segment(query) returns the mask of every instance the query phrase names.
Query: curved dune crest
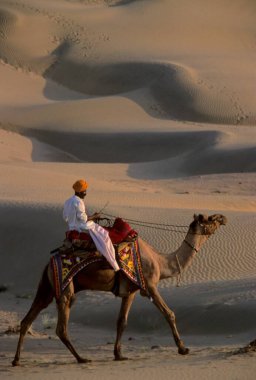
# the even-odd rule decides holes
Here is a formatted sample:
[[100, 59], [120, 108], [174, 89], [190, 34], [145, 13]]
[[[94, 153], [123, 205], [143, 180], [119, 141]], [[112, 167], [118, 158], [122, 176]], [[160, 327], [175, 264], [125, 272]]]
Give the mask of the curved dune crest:
[[[177, 64], [156, 62], [151, 63], [143, 62], [129, 62], [94, 65], [83, 64], [68, 60], [63, 57], [55, 64], [44, 73], [45, 77], [57, 82], [73, 90], [92, 96], [101, 96], [122, 95], [128, 97], [138, 103], [150, 114], [155, 117], [171, 118], [177, 120], [197, 121], [198, 122], [236, 124], [238, 121], [238, 112], [230, 97], [222, 93], [217, 89], [213, 89], [203, 81], [195, 71], [181, 66]], [[144, 97], [136, 98], [132, 92], [143, 88], [148, 90], [153, 100], [149, 101]], [[246, 123], [251, 123], [255, 119], [249, 120], [249, 117], [244, 117]], [[154, 104], [157, 104], [157, 113], [154, 108]]]
[[[211, 174], [232, 173], [254, 173], [256, 170], [256, 160], [255, 135], [254, 130], [247, 129], [244, 133], [244, 138], [238, 133], [230, 133], [218, 131], [205, 131], [189, 133], [171, 133], [172, 140], [169, 144], [169, 157], [164, 160], [152, 162], [146, 162], [134, 164], [130, 164], [128, 173], [133, 178], [156, 179], [168, 179], [178, 177], [194, 176]], [[164, 138], [167, 144], [168, 139]]]
[[[56, 16], [46, 16], [42, 11], [34, 16], [37, 21], [30, 22], [32, 17], [28, 12], [19, 17], [15, 13], [1, 8], [0, 19], [2, 33], [8, 37], [0, 39], [0, 55], [4, 61], [16, 67], [42, 74], [46, 79], [50, 79], [70, 89], [92, 97], [116, 95], [121, 95], [129, 98], [140, 105], [147, 113], [153, 117], [183, 121], [202, 122], [220, 124], [253, 124], [255, 120], [255, 115], [247, 113], [240, 107], [229, 92], [212, 85], [202, 78], [199, 72], [191, 67], [169, 61], [137, 61], [133, 60], [107, 63], [91, 63], [86, 60], [81, 60], [77, 51], [78, 46], [72, 38], [59, 41], [53, 37], [55, 32], [60, 31], [64, 28], [65, 24], [58, 25]], [[49, 37], [41, 31], [45, 26], [49, 31]], [[40, 43], [36, 43], [35, 36], [39, 31]], [[139, 90], [143, 91], [139, 97], [135, 92]], [[79, 35], [79, 44], [85, 36]], [[45, 95], [51, 97], [50, 93], [45, 90]], [[26, 25], [30, 25], [29, 30]]]
[[[255, 113], [251, 106], [247, 110], [230, 87], [222, 86], [221, 81], [214, 83], [202, 74], [193, 63], [182, 60], [177, 62], [172, 61], [170, 57], [163, 61], [156, 58], [149, 59], [147, 55], [145, 61], [128, 55], [115, 60], [116, 54], [111, 61], [95, 58], [108, 43], [111, 51], [115, 52], [115, 46], [108, 34], [96, 29], [88, 31], [86, 27], [80, 22], [74, 22], [67, 13], [60, 15], [55, 4], [50, 11], [41, 6], [30, 4], [15, 8], [12, 3], [7, 11], [8, 1], [0, 11], [0, 28], [3, 35], [9, 37], [0, 39], [0, 57], [6, 62], [25, 71], [33, 71], [70, 89], [92, 97], [119, 95], [127, 97], [142, 107], [151, 116], [158, 118], [205, 123], [226, 124], [241, 124], [250, 125], [255, 123]], [[125, 3], [133, 3], [129, 1], [88, 1], [83, 4], [121, 5]], [[117, 11], [120, 16], [125, 18], [124, 11]], [[245, 96], [250, 97], [250, 92], [254, 90], [250, 88]], [[51, 98], [49, 92], [45, 91], [45, 96]], [[112, 13], [107, 13], [108, 17], [112, 17]], [[131, 36], [129, 36], [129, 45], [131, 45]], [[94, 58], [90, 59], [91, 52]], [[226, 34], [230, 40], [230, 34]]]

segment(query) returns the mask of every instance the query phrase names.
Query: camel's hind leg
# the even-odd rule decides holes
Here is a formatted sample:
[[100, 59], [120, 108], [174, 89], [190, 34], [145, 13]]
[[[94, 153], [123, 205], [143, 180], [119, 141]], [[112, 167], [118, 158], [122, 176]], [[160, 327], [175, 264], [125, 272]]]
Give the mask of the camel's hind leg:
[[47, 276], [47, 270], [45, 270], [41, 281], [38, 288], [36, 296], [28, 313], [21, 322], [20, 329], [20, 334], [16, 352], [12, 365], [15, 366], [19, 365], [20, 356], [20, 352], [22, 347], [25, 336], [33, 322], [41, 311], [45, 308], [52, 302], [54, 295]]
[[74, 356], [77, 359], [78, 363], [85, 363], [90, 362], [90, 360], [82, 358], [76, 351], [72, 344], [71, 344], [70, 340], [68, 336], [68, 328], [67, 330], [70, 313], [70, 310], [72, 303], [74, 299], [74, 287], [72, 282], [65, 290], [62, 295], [59, 302], [58, 303], [58, 320], [57, 324], [56, 333], [60, 339], [66, 346]]
[[122, 356], [121, 351], [121, 337], [125, 328], [127, 325], [128, 315], [133, 301], [135, 296], [136, 292], [134, 292], [127, 296], [122, 298], [122, 302], [117, 323], [117, 334], [115, 343], [114, 352], [115, 360], [126, 360], [127, 358]]

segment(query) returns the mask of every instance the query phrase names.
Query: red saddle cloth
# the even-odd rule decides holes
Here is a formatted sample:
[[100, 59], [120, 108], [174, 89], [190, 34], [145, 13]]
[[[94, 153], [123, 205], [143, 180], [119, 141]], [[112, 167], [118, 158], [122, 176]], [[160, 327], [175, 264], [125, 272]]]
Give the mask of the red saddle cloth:
[[[109, 236], [113, 244], [118, 244], [128, 239], [133, 240], [134, 238], [135, 240], [138, 235], [136, 231], [126, 222], [122, 219], [120, 218], [116, 218], [112, 227], [103, 227], [108, 230], [109, 234]], [[71, 241], [75, 240], [90, 241], [91, 241], [91, 237], [90, 237], [89, 233], [83, 232], [79, 232], [75, 230], [71, 230], [66, 232], [66, 238]]]
[[89, 234], [90, 233], [80, 232], [76, 231], [78, 230], [71, 230], [66, 232], [66, 238], [71, 241], [75, 240], [79, 240], [88, 241], [92, 240]]
[[131, 240], [135, 239], [138, 235], [138, 233], [126, 222], [122, 219], [120, 218], [116, 218], [112, 227], [108, 228], [110, 238], [113, 244], [118, 244], [128, 239], [132, 239]]

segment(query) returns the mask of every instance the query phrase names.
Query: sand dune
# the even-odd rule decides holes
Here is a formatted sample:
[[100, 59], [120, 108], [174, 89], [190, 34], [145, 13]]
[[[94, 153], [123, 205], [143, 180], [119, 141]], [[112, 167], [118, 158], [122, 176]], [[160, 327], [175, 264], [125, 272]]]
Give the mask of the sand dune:
[[[235, 124], [239, 122], [237, 115], [238, 111], [228, 96], [208, 87], [192, 70], [173, 63], [163, 63], [153, 62], [149, 63], [131, 62], [106, 65], [88, 65], [80, 64], [70, 61], [66, 61], [64, 57], [60, 63], [54, 65], [53, 69], [49, 68], [45, 73], [45, 77], [57, 82], [67, 87], [87, 95], [98, 96], [105, 96], [121, 94], [133, 100], [133, 95], [131, 91], [146, 88], [153, 98], [153, 101], [158, 105], [157, 112], [154, 112], [154, 107], [143, 100], [137, 98], [136, 101], [151, 115], [157, 117], [170, 118], [176, 120], [184, 120], [211, 123], [226, 123]], [[245, 124], [254, 123], [254, 119], [248, 120], [249, 116], [245, 115]], [[69, 76], [65, 74], [68, 72], [73, 72], [75, 76]]]
[[[92, 32], [91, 27], [91, 16], [87, 20], [89, 25], [87, 29], [71, 21], [67, 15], [61, 16], [57, 14], [57, 10], [53, 7], [48, 10], [30, 4], [30, 6], [24, 6], [18, 15], [16, 11], [11, 4], [9, 9], [3, 8], [1, 19], [3, 37], [0, 47], [0, 56], [6, 62], [17, 68], [41, 74], [46, 78], [52, 80], [73, 90], [92, 96], [106, 96], [120, 94], [138, 103], [146, 112], [155, 117], [211, 123], [246, 124], [255, 124], [255, 117], [253, 107], [246, 110], [233, 88], [232, 78], [225, 77], [228, 82], [225, 86], [219, 72], [214, 77], [215, 84], [205, 74], [203, 69], [198, 70], [195, 58], [191, 58], [190, 64], [176, 54], [171, 56], [175, 61], [166, 60], [162, 62], [151, 57], [149, 61], [116, 59], [115, 34], [111, 39], [100, 30]], [[102, 58], [95, 59], [94, 55], [81, 57], [83, 50], [96, 51], [100, 53], [102, 46], [108, 44], [108, 51], [114, 53], [110, 63], [102, 62]], [[241, 95], [247, 97], [247, 108], [250, 101], [250, 94], [253, 94], [253, 88], [246, 88], [248, 95], [244, 94], [243, 80], [237, 76], [237, 69], [235, 61], [232, 68], [236, 74], [236, 83], [239, 82]], [[132, 91], [143, 88], [147, 89], [148, 102], [143, 95], [142, 99], [133, 98]], [[234, 36], [229, 35], [230, 29], [227, 34], [228, 41], [221, 39], [223, 47], [230, 48], [230, 41], [234, 41]], [[134, 2], [130, 11], [132, 18], [137, 10], [144, 2]], [[126, 21], [127, 16], [123, 9], [117, 14]], [[131, 37], [129, 34], [127, 48], [132, 50]], [[182, 41], [189, 36], [190, 29], [186, 35], [178, 34]], [[156, 7], [162, 15], [163, 7], [151, 4], [152, 8]], [[104, 7], [101, 11], [109, 15], [109, 10]], [[81, 11], [80, 7], [74, 7], [73, 12]], [[168, 2], [168, 7], [173, 11], [172, 2]], [[90, 38], [89, 46], [82, 44]], [[85, 7], [91, 3], [85, 2], [80, 5]], [[246, 13], [247, 17], [246, 21], [250, 22], [250, 15]], [[194, 37], [200, 31], [195, 28]], [[229, 76], [232, 63], [229, 61]], [[251, 80], [255, 76], [251, 69]], [[129, 7], [125, 7], [125, 11], [129, 13]], [[210, 22], [216, 18], [214, 13]], [[201, 54], [197, 59], [203, 60]], [[212, 39], [206, 42], [211, 45]], [[42, 32], [48, 30], [48, 35]], [[94, 7], [91, 12], [95, 11]]]
[[[212, 174], [248, 172], [253, 174], [255, 171], [255, 151], [254, 142], [248, 140], [255, 135], [249, 131], [247, 141], [243, 140], [236, 134], [228, 134], [211, 131], [198, 132], [152, 133], [139, 132], [129, 133], [76, 133], [53, 132], [38, 130], [27, 130], [7, 125], [7, 131], [1, 131], [3, 149], [1, 153], [2, 161], [7, 161], [62, 162], [78, 162], [99, 163], [103, 161], [107, 163], [128, 163], [127, 173], [131, 178], [144, 179], [170, 179], [190, 175], [194, 176]], [[17, 129], [30, 139], [25, 138], [13, 132]], [[115, 169], [109, 166], [110, 172]]]
[[[255, 219], [256, 201], [255, 32], [255, 1], [167, 0], [2, 0], [0, 6], [0, 255], [0, 305], [0, 378], [38, 379], [75, 378], [139, 378], [146, 376], [156, 379], [173, 376], [182, 379], [255, 379], [254, 352], [245, 356], [233, 354], [236, 349], [255, 339]], [[89, 213], [103, 209], [109, 215], [145, 222], [188, 226], [195, 213], [222, 213], [228, 217], [228, 224], [211, 237], [182, 277], [181, 287], [177, 288], [175, 279], [162, 282], [158, 289], [175, 312], [182, 337], [192, 349], [191, 355], [185, 358], [178, 356], [167, 324], [147, 299], [137, 297], [129, 319], [128, 329], [124, 337], [124, 350], [133, 361], [112, 363], [116, 320], [120, 302], [111, 294], [87, 292], [79, 295], [71, 317], [71, 334], [78, 349], [94, 361], [78, 368], [64, 346], [55, 338], [56, 311], [53, 303], [33, 324], [35, 334], [27, 339], [23, 355], [25, 367], [10, 368], [18, 336], [10, 334], [28, 309], [44, 266], [48, 262], [50, 250], [60, 245], [66, 228], [61, 215], [64, 200], [71, 195], [73, 181], [83, 177], [89, 182], [87, 205]], [[147, 242], [163, 253], [174, 251], [183, 241], [185, 230], [166, 231], [135, 224], [132, 225]]]

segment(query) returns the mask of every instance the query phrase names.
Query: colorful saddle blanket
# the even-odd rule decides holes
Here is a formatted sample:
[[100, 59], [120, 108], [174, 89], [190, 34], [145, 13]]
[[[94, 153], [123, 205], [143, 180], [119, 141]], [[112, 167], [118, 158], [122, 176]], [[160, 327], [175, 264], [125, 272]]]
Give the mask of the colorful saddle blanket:
[[[51, 256], [51, 260], [50, 263], [53, 275], [55, 294], [57, 300], [59, 299], [62, 293], [78, 272], [91, 264], [97, 262], [104, 262], [110, 267], [105, 258], [98, 252], [94, 251], [95, 252], [84, 252], [77, 255], [73, 254], [57, 253]], [[140, 288], [144, 290], [146, 289], [145, 282], [142, 270], [141, 260], [138, 241], [136, 240], [132, 242], [123, 242], [116, 247], [116, 255], [120, 268], [127, 277]]]

